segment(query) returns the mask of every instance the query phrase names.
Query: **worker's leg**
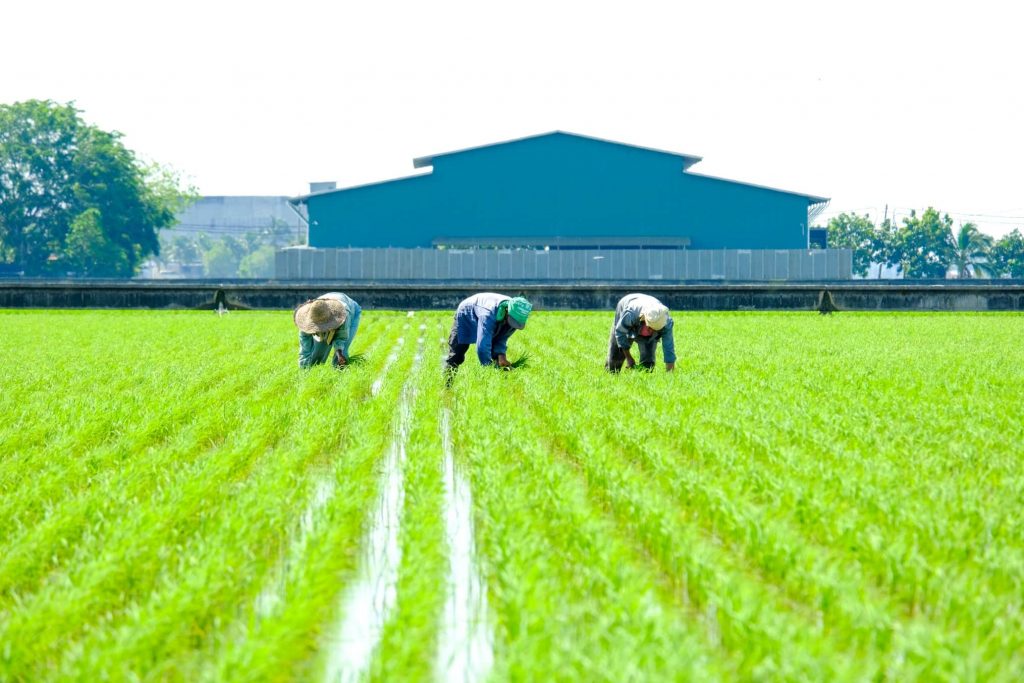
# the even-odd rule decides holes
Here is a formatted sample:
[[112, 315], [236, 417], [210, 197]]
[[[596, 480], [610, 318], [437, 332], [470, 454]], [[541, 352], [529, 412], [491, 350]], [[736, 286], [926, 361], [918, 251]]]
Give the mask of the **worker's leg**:
[[453, 323], [450, 333], [448, 342], [449, 346], [449, 352], [446, 361], [447, 367], [453, 370], [457, 369], [465, 360], [465, 356], [470, 344], [462, 344], [458, 343], [458, 337], [457, 318]]
[[612, 372], [619, 372], [625, 360], [625, 354], [618, 346], [615, 339], [615, 328], [613, 324], [611, 331], [608, 352], [606, 363], [606, 369]]
[[653, 369], [655, 364], [655, 353], [658, 342], [656, 339], [648, 339], [638, 338], [637, 343], [639, 354], [638, 364], [647, 369]]

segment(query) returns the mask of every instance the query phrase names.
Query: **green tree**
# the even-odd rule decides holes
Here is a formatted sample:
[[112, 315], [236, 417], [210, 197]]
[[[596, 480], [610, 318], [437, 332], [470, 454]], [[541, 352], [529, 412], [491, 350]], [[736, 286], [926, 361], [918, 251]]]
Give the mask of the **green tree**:
[[1024, 278], [1024, 238], [1019, 229], [1015, 229], [995, 242], [990, 252], [990, 263], [994, 271], [1000, 275], [1007, 275], [1013, 278]]
[[930, 206], [919, 217], [912, 211], [909, 217], [903, 219], [903, 225], [896, 231], [893, 257], [907, 278], [945, 278], [951, 262], [951, 251], [948, 237], [952, 230], [953, 221], [948, 214], [942, 215]]
[[229, 237], [214, 243], [208, 250], [203, 253], [204, 273], [207, 277], [232, 278], [238, 277], [238, 270], [241, 259], [240, 251], [228, 243]]
[[989, 277], [992, 271], [988, 264], [988, 256], [993, 244], [993, 238], [979, 231], [975, 224], [969, 222], [961, 224], [959, 231], [950, 230], [947, 236], [951, 265], [957, 269], [958, 277], [962, 279], [978, 276]]
[[109, 239], [101, 223], [101, 214], [97, 208], [89, 208], [73, 220], [65, 242], [65, 254], [64, 263], [76, 272], [82, 275], [100, 277], [127, 277], [131, 275], [131, 265], [129, 257], [125, 249]]
[[163, 242], [162, 253], [166, 261], [187, 264], [201, 262], [201, 251], [195, 240], [183, 235], [177, 235], [166, 243]]
[[0, 236], [6, 256], [31, 272], [38, 272], [45, 267], [49, 258], [63, 241], [73, 217], [81, 212], [70, 212], [66, 209], [74, 203], [72, 184], [75, 145], [79, 123], [76, 112], [71, 107], [56, 107], [47, 102], [30, 101], [13, 105], [0, 105]]
[[238, 272], [239, 276], [245, 278], [272, 278], [274, 274], [275, 256], [276, 250], [274, 246], [266, 244], [247, 254], [241, 261], [239, 265]]
[[249, 250], [244, 240], [236, 238], [230, 235], [226, 235], [221, 240], [225, 247], [230, 250], [234, 257], [238, 262], [248, 254]]
[[[159, 253], [158, 230], [173, 224], [176, 212], [195, 195], [193, 190], [180, 190], [177, 176], [163, 167], [141, 164], [130, 150], [124, 147], [119, 133], [103, 131], [84, 122], [73, 104], [59, 104], [49, 101], [33, 100], [0, 106], [0, 257], [20, 264], [29, 275], [84, 267], [82, 239], [100, 229], [105, 242], [90, 248], [92, 255], [124, 253], [129, 265], [124, 275], [129, 276], [147, 255]], [[70, 254], [67, 242], [73, 223], [93, 208], [99, 215], [83, 219]], [[122, 273], [120, 259], [110, 268]]]
[[204, 232], [200, 232], [195, 238], [195, 243], [198, 249], [202, 252], [210, 251], [214, 244], [214, 240]]
[[264, 243], [268, 243], [276, 246], [287, 246], [299, 243], [300, 238], [288, 223], [276, 217], [270, 217], [269, 225], [261, 229], [261, 235]]
[[871, 260], [878, 265], [878, 278], [880, 278], [883, 268], [887, 266], [895, 266], [899, 264], [898, 253], [898, 228], [891, 219], [886, 218], [878, 226], [873, 234], [871, 249]]
[[853, 250], [853, 273], [863, 276], [867, 275], [872, 261], [875, 238], [875, 227], [868, 214], [861, 216], [855, 213], [843, 213], [830, 219], [827, 227], [828, 235], [828, 247], [833, 248], [844, 248]]

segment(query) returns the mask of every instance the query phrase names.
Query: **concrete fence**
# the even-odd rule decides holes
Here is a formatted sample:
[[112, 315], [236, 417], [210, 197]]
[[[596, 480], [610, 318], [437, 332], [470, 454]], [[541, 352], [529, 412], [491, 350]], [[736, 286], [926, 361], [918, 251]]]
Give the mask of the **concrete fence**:
[[375, 282], [420, 280], [440, 282], [461, 281], [611, 282], [622, 281], [813, 281], [850, 279], [852, 269], [852, 251], [845, 249], [813, 250], [589, 250], [458, 250], [385, 248], [379, 249], [330, 249], [293, 248], [280, 250], [276, 254], [275, 271], [277, 280], [334, 279]]
[[287, 309], [327, 291], [345, 291], [367, 309], [416, 309], [453, 310], [460, 300], [478, 291], [497, 291], [512, 295], [520, 294], [529, 298], [537, 310], [561, 310], [584, 309], [611, 310], [620, 297], [629, 292], [642, 291], [658, 297], [673, 310], [813, 310], [868, 311], [895, 310], [920, 311], [1024, 311], [1024, 281], [980, 281], [969, 283], [954, 281], [854, 281], [813, 283], [675, 284], [645, 282], [585, 284], [494, 282], [470, 284], [412, 283], [373, 284], [333, 280], [312, 282], [174, 281], [0, 281], [0, 308], [131, 308], [170, 309]]

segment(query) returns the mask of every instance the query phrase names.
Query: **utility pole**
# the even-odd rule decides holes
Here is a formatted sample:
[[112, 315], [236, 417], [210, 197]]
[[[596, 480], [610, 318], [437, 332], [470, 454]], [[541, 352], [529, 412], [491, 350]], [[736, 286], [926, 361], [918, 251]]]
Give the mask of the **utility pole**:
[[[882, 226], [883, 228], [887, 220], [888, 210], [888, 204], [885, 204]], [[881, 279], [882, 270], [883, 268], [883, 264], [879, 263], [878, 271], [878, 275], [877, 279]]]

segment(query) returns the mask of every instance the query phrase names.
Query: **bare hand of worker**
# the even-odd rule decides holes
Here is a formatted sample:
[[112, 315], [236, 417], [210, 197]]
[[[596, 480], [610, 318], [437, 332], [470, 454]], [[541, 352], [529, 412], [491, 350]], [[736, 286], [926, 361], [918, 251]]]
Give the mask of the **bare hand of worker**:
[[674, 371], [674, 368], [675, 364], [673, 363], [667, 363], [666, 361], [665, 367], [666, 371], [670, 372]]
[[347, 360], [340, 349], [336, 349], [335, 353], [336, 361], [339, 366], [343, 366], [347, 364]]
[[635, 365], [635, 361], [631, 355], [628, 350], [624, 352], [625, 360], [625, 364], [627, 368], [633, 368]]
[[498, 354], [497, 359], [497, 364], [504, 369], [511, 369], [511, 363], [509, 363], [505, 354]]

